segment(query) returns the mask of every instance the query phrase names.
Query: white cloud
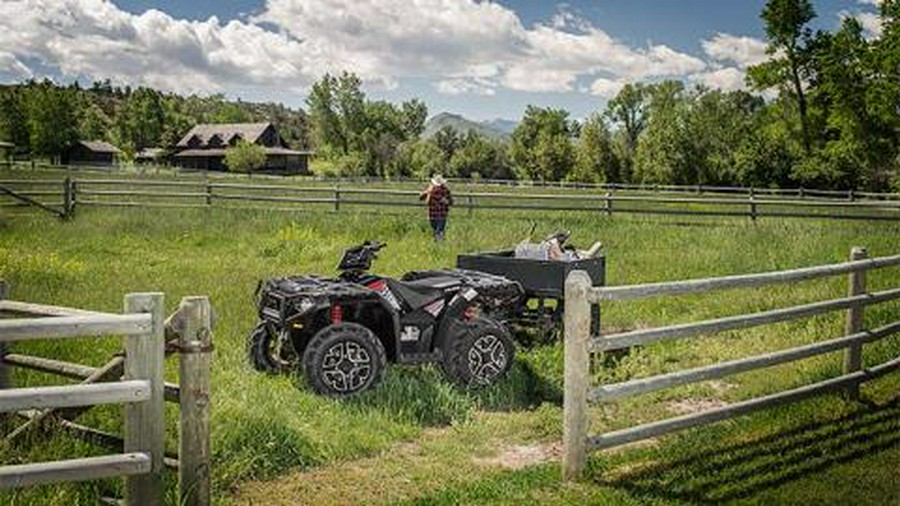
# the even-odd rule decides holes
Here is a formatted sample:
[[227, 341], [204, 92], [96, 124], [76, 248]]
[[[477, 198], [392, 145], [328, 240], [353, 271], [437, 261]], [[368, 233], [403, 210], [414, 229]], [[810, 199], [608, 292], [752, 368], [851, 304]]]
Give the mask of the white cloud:
[[627, 82], [618, 80], [612, 80], [604, 78], [597, 78], [591, 85], [589, 89], [590, 93], [593, 95], [608, 99], [615, 97]]
[[456, 78], [438, 81], [435, 86], [438, 91], [442, 93], [451, 95], [468, 94], [473, 94], [485, 96], [491, 96], [495, 94], [496, 90], [494, 85], [488, 81], [482, 79]]
[[718, 33], [714, 38], [701, 42], [705, 54], [716, 61], [733, 63], [740, 68], [744, 68], [761, 63], [767, 59], [766, 48], [766, 43], [760, 39], [744, 36], [738, 36], [722, 33]]
[[33, 75], [32, 71], [14, 55], [8, 52], [0, 51], [0, 81], [6, 81], [13, 82], [32, 77]]
[[727, 67], [696, 74], [689, 76], [689, 81], [715, 89], [716, 88], [726, 91], [732, 91], [746, 89], [746, 72], [742, 69], [734, 67]]
[[147, 85], [175, 91], [228, 91], [271, 90], [301, 92], [325, 72], [354, 71], [366, 82], [395, 87], [400, 79], [416, 78], [430, 80], [440, 92], [490, 94], [501, 88], [534, 92], [572, 92], [580, 78], [595, 80], [602, 74], [617, 80], [636, 80], [683, 76], [707, 70], [705, 61], [663, 45], [629, 47], [575, 14], [562, 11], [547, 23], [525, 27], [514, 11], [491, 1], [460, 0], [269, 0], [254, 18], [224, 22], [212, 17], [204, 21], [177, 19], [156, 9], [133, 15], [104, 0], [3, 0], [0, 4], [0, 64], [28, 76], [21, 60], [33, 58], [67, 76]]

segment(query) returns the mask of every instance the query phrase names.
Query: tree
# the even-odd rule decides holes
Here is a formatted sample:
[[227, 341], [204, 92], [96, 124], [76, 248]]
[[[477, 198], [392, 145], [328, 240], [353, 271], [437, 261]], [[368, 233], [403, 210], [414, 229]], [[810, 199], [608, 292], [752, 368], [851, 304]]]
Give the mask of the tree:
[[510, 156], [514, 170], [520, 178], [538, 180], [561, 180], [570, 172], [574, 162], [574, 152], [570, 139], [573, 128], [568, 119], [568, 112], [561, 109], [545, 108], [529, 105], [522, 120], [517, 126], [512, 135], [510, 145]]
[[810, 45], [811, 34], [807, 25], [816, 15], [809, 0], [768, 0], [761, 14], [768, 40], [767, 52], [770, 56], [770, 60], [749, 69], [749, 75], [751, 80], [758, 89], [767, 89], [787, 82], [798, 108], [803, 147], [808, 156], [811, 152], [811, 138], [807, 110], [807, 103], [804, 87], [804, 79], [809, 75]]
[[441, 150], [444, 161], [448, 163], [460, 145], [462, 138], [458, 130], [456, 130], [452, 125], [445, 125], [435, 132], [432, 138], [435, 145]]
[[266, 161], [266, 154], [265, 149], [261, 146], [241, 140], [235, 145], [230, 147], [225, 150], [225, 164], [230, 171], [237, 172], [249, 172], [265, 165]]
[[579, 139], [575, 149], [576, 153], [574, 170], [569, 174], [569, 179], [585, 182], [619, 182], [619, 162], [613, 150], [612, 137], [601, 115], [595, 114], [587, 119], [581, 127]]
[[11, 142], [19, 148], [24, 148], [28, 146], [30, 142], [27, 112], [23, 94], [20, 90], [13, 88], [3, 89], [0, 95], [0, 140]]
[[670, 184], [693, 184], [697, 182], [694, 149], [687, 126], [687, 117], [689, 110], [689, 103], [684, 94], [684, 85], [677, 81], [668, 81], [653, 87], [651, 91], [650, 119], [640, 139], [635, 155], [635, 179], [643, 183]]
[[413, 99], [402, 103], [401, 108], [401, 120], [402, 128], [405, 139], [418, 139], [424, 131], [426, 119], [427, 119], [428, 111], [426, 104], [422, 101], [418, 99]]
[[687, 137], [691, 145], [696, 171], [696, 183], [729, 185], [738, 183], [739, 176], [736, 170], [735, 155], [743, 140], [754, 132], [758, 127], [758, 115], [764, 104], [761, 98], [743, 91], [724, 92], [720, 90], [710, 90], [701, 88], [686, 98], [687, 115], [686, 120]]
[[646, 126], [649, 114], [648, 106], [649, 98], [648, 88], [640, 83], [634, 84], [629, 83], [625, 85], [613, 99], [608, 102], [605, 114], [613, 123], [620, 126], [622, 134], [621, 151], [622, 173], [619, 177], [623, 180], [628, 180], [632, 171], [634, 155], [640, 135]]
[[58, 157], [77, 140], [77, 119], [72, 91], [58, 87], [48, 80], [30, 87], [27, 92], [26, 107], [28, 118], [27, 122], [31, 149], [34, 154], [52, 157]]
[[119, 114], [117, 123], [119, 146], [128, 151], [136, 152], [148, 147], [156, 147], [159, 143], [165, 127], [165, 110], [160, 93], [150, 88], [140, 87], [128, 96]]
[[437, 173], [446, 174], [448, 166], [439, 147], [432, 140], [410, 140], [400, 144], [394, 164], [393, 173], [397, 175], [425, 178]]
[[492, 141], [474, 131], [470, 130], [460, 143], [459, 147], [454, 153], [450, 161], [450, 173], [458, 177], [472, 178], [477, 177], [484, 177], [494, 179], [509, 179], [512, 174], [506, 161], [503, 145], [496, 141]]

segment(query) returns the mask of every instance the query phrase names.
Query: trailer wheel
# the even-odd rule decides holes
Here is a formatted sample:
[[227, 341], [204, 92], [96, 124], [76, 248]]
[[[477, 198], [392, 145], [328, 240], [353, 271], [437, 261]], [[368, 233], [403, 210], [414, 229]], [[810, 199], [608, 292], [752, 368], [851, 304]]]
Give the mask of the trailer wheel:
[[500, 324], [492, 320], [484, 318], [478, 318], [473, 321], [457, 325], [445, 346], [442, 368], [446, 378], [461, 386], [467, 388], [487, 386], [494, 383], [508, 372], [514, 357], [514, 346], [508, 331]]
[[248, 356], [251, 366], [258, 371], [272, 374], [276, 374], [291, 368], [293, 361], [293, 352], [283, 348], [284, 341], [276, 335], [270, 325], [260, 322], [253, 330], [248, 341]]
[[328, 325], [313, 336], [304, 351], [302, 361], [304, 373], [311, 388], [319, 394], [336, 397], [349, 396], [371, 388], [379, 383], [385, 371], [387, 362], [386, 354], [383, 344], [367, 327], [354, 323]]

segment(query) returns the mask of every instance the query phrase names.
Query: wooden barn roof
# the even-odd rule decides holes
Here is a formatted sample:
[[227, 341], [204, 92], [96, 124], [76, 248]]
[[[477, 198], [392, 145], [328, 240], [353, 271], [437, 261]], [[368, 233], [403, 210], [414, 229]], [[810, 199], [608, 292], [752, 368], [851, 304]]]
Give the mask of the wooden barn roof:
[[193, 137], [197, 137], [202, 146], [206, 146], [211, 138], [218, 136], [222, 143], [228, 144], [235, 135], [239, 135], [243, 140], [249, 143], [255, 143], [272, 124], [268, 122], [262, 123], [242, 123], [220, 124], [199, 124], [195, 126], [181, 139], [177, 145], [178, 147], [187, 148], [189, 142]]
[[92, 141], [80, 140], [76, 143], [83, 145], [91, 151], [98, 153], [103, 153], [120, 154], [121, 152], [117, 147], [107, 142], [103, 141]]

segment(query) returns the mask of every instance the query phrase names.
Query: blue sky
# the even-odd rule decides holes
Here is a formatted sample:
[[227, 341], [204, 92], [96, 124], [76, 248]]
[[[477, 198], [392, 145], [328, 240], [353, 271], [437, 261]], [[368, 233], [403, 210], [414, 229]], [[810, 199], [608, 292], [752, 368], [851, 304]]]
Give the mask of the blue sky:
[[[424, 0], [414, 4], [406, 0], [193, 0], [0, 0], [0, 81], [11, 82], [24, 78], [48, 76], [61, 81], [110, 79], [117, 83], [152, 86], [177, 92], [220, 93], [248, 100], [274, 100], [301, 107], [309, 84], [326, 71], [352, 70], [362, 77], [369, 96], [391, 100], [424, 98], [432, 114], [449, 110], [475, 119], [518, 118], [528, 104], [567, 108], [577, 119], [597, 110], [627, 82], [676, 78], [730, 90], [742, 87], [746, 68], [764, 58], [764, 36], [759, 14], [765, 0], [645, 0], [501, 1], [493, 4], [459, 0]], [[834, 29], [843, 15], [856, 15], [873, 34], [878, 31], [874, 0], [822, 0], [813, 2], [819, 16], [814, 27]]]

